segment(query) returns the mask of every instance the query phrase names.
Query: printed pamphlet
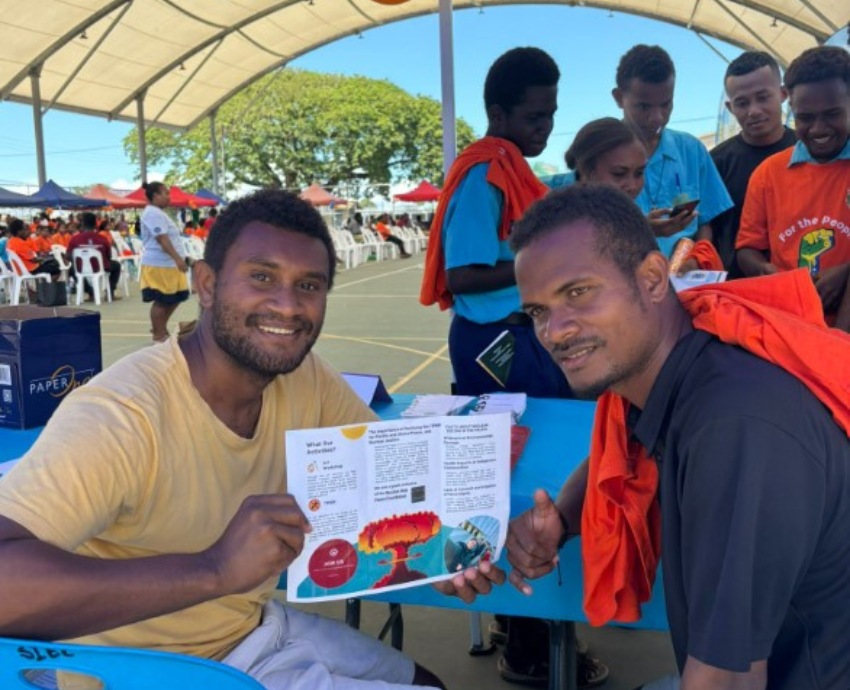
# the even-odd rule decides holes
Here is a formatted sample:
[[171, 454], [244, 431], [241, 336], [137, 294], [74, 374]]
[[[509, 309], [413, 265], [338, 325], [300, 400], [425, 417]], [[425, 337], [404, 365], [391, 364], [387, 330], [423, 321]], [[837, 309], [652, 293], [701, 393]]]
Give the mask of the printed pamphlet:
[[354, 426], [290, 431], [286, 433], [288, 488], [310, 521], [313, 531], [305, 536], [304, 550], [288, 569], [288, 601], [319, 601], [346, 598], [440, 581], [482, 561], [498, 559], [506, 537], [510, 503], [511, 416], [507, 413], [468, 417], [435, 417], [386, 421]]

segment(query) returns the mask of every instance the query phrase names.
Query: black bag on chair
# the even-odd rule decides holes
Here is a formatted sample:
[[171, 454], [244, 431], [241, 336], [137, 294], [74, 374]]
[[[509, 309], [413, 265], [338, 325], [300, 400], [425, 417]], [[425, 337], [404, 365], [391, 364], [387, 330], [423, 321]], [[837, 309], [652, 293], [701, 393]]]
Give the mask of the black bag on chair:
[[48, 307], [63, 306], [67, 305], [67, 291], [65, 282], [55, 281], [49, 283], [45, 281], [39, 281], [37, 285], [37, 303], [41, 306]]

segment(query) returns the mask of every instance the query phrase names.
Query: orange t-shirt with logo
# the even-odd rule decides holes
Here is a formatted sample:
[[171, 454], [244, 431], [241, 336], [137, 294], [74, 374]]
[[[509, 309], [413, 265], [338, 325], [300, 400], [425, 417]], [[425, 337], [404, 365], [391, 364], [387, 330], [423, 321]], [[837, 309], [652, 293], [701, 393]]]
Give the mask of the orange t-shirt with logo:
[[69, 242], [71, 237], [70, 233], [65, 233], [57, 232], [51, 237], [51, 241], [53, 245], [59, 245], [63, 247], [67, 248]]
[[812, 274], [850, 261], [850, 160], [838, 159], [826, 164], [803, 162], [789, 165], [795, 148], [791, 148], [769, 157], [754, 172], [749, 182], [736, 243], [736, 249], [747, 247], [768, 252], [769, 261], [781, 271], [805, 268]]

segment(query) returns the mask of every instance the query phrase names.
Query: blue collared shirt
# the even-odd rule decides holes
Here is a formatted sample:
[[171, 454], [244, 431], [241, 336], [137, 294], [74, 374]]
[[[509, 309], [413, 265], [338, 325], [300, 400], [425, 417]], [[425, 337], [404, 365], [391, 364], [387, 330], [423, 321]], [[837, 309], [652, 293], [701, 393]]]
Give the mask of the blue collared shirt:
[[635, 201], [645, 214], [655, 208], [669, 208], [689, 200], [699, 199], [698, 216], [681, 232], [667, 238], [658, 238], [659, 247], [669, 257], [679, 239], [695, 235], [699, 225], [705, 224], [734, 205], [732, 200], [705, 146], [695, 136], [666, 128], [662, 132], [658, 146], [647, 164], [643, 190]]
[[[515, 258], [507, 242], [499, 239], [498, 235], [504, 202], [502, 192], [487, 181], [489, 164], [473, 165], [450, 199], [443, 225], [442, 236], [446, 270], [472, 265], [482, 265], [495, 266], [498, 261], [511, 261]], [[498, 321], [520, 310], [519, 290], [515, 285], [488, 292], [454, 295], [454, 309], [457, 314], [477, 323], [488, 323]]]
[[791, 158], [788, 165], [789, 168], [797, 164], [804, 163], [821, 164], [825, 165], [837, 160], [850, 160], [850, 139], [849, 137], [843, 149], [837, 156], [827, 163], [818, 163], [811, 155], [809, 151], [802, 141], [798, 141], [794, 147]]

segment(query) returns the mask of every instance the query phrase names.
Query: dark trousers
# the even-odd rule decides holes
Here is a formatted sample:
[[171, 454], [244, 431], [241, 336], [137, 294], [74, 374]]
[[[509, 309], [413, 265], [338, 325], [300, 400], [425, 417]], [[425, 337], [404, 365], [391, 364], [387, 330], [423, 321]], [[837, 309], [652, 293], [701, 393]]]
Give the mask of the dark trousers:
[[406, 252], [403, 241], [395, 235], [389, 235], [384, 238], [385, 240], [394, 244], [399, 247], [400, 253], [405, 254]]
[[[449, 351], [456, 382], [456, 392], [460, 395], [478, 395], [495, 392], [522, 392], [531, 397], [544, 398], [573, 398], [572, 393], [563, 373], [536, 337], [530, 318], [518, 313], [511, 316], [512, 323], [500, 322], [479, 324], [457, 315], [453, 317], [449, 333]], [[515, 338], [515, 351], [506, 387], [502, 388], [475, 360], [504, 330], [510, 331]]]
[[[449, 353], [456, 381], [456, 393], [460, 395], [477, 395], [494, 392], [523, 392], [532, 397], [547, 398], [573, 398], [572, 393], [563, 373], [536, 337], [530, 319], [518, 313], [510, 316], [511, 323], [502, 322], [478, 324], [455, 314], [449, 331]], [[507, 641], [504, 653], [507, 663], [517, 671], [549, 660], [549, 627], [547, 622], [539, 619], [500, 615], [496, 617], [502, 627], [507, 629]], [[515, 338], [515, 351], [506, 387], [502, 388], [476, 361], [476, 357], [505, 330], [509, 330]]]

